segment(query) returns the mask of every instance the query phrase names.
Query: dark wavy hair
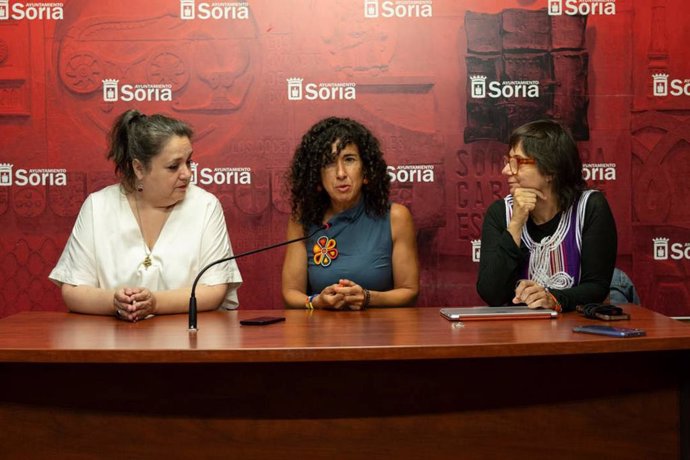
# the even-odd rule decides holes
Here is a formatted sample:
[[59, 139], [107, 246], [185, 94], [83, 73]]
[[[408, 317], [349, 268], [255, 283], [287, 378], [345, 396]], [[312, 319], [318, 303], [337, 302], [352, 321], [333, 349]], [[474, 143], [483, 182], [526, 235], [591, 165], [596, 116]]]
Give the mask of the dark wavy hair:
[[[330, 197], [322, 187], [321, 168], [333, 161], [347, 145], [353, 144], [357, 146], [363, 165], [363, 177], [369, 183], [363, 184], [362, 191], [366, 212], [371, 216], [383, 216], [389, 208], [390, 178], [387, 173], [387, 167], [377, 139], [368, 129], [358, 122], [347, 118], [329, 117], [318, 122], [310, 128], [295, 151], [287, 178], [291, 199], [291, 206], [293, 218], [302, 225], [305, 231], [312, 225], [321, 225], [325, 213], [330, 203]], [[331, 147], [337, 141], [335, 153]]]
[[586, 188], [586, 182], [583, 177], [582, 170], [582, 163], [576, 143], [570, 133], [558, 122], [551, 120], [537, 120], [523, 125], [515, 129], [511, 135], [509, 142], [511, 148], [515, 148], [521, 144], [524, 152], [528, 157], [534, 158], [541, 174], [552, 177], [552, 185], [559, 201], [560, 210], [565, 210], [577, 199]]
[[107, 158], [114, 162], [116, 174], [120, 177], [121, 183], [126, 191], [133, 191], [135, 187], [136, 177], [132, 163], [135, 159], [141, 162], [146, 169], [150, 168], [151, 159], [160, 153], [170, 138], [174, 136], [186, 137], [191, 140], [194, 131], [186, 123], [160, 114], [156, 114], [148, 116], [136, 110], [131, 109], [124, 112], [116, 119], [108, 136], [109, 146]]

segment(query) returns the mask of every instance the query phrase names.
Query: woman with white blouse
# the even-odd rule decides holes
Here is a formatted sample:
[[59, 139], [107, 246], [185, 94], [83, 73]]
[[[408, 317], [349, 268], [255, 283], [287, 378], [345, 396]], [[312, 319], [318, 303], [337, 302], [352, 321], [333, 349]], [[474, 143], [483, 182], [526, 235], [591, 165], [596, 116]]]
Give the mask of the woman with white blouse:
[[[192, 129], [183, 122], [158, 114], [147, 116], [135, 110], [129, 110], [118, 117], [110, 133], [110, 147], [107, 158], [113, 161], [121, 182], [90, 194], [83, 205], [63, 253], [49, 278], [61, 286], [63, 299], [70, 310], [77, 313], [112, 315], [127, 321], [136, 321], [152, 315], [186, 312], [192, 283], [200, 270], [210, 262], [233, 255], [221, 205], [215, 196], [191, 184]], [[238, 306], [236, 291], [242, 281], [237, 265], [232, 261], [214, 266], [203, 275], [196, 290], [198, 311], [220, 308], [232, 309]]]

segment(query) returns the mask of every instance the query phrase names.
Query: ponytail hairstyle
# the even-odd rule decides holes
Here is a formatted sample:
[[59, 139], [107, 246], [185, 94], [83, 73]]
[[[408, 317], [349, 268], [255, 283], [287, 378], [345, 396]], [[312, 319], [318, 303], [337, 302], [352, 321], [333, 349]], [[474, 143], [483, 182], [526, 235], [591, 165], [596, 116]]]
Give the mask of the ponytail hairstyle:
[[116, 119], [108, 137], [109, 147], [107, 158], [115, 163], [115, 171], [126, 191], [130, 192], [135, 190], [136, 176], [132, 162], [137, 159], [147, 171], [150, 167], [152, 158], [161, 152], [172, 136], [188, 137], [191, 141], [193, 131], [190, 126], [183, 122], [160, 114], [147, 116], [136, 110], [132, 109], [124, 112]]

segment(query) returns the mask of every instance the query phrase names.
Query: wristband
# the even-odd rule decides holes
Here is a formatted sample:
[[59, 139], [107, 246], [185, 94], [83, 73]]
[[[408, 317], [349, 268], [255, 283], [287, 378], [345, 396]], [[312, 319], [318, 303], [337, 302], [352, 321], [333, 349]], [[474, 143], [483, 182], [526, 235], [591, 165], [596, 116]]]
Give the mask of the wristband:
[[307, 297], [305, 303], [305, 305], [306, 309], [310, 310], [314, 310], [313, 302], [314, 298], [318, 295], [314, 294], [312, 295]]
[[556, 312], [561, 313], [562, 311], [562, 307], [560, 303], [553, 293], [547, 288], [545, 288], [545, 293], [546, 291], [547, 296], [549, 296], [554, 304], [553, 308]]
[[363, 309], [367, 308], [370, 302], [370, 291], [367, 289], [363, 289], [364, 298], [361, 309], [362, 308]]

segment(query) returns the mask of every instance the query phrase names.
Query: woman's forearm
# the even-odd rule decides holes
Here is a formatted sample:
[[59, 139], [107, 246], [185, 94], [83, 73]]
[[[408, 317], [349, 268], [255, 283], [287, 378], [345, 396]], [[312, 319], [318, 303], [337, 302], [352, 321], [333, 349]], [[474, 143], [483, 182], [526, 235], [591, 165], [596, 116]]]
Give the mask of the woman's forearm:
[[70, 311], [78, 313], [101, 315], [114, 315], [116, 310], [113, 302], [116, 289], [104, 289], [91, 286], [76, 286], [68, 284], [63, 284], [61, 290], [64, 302]]

